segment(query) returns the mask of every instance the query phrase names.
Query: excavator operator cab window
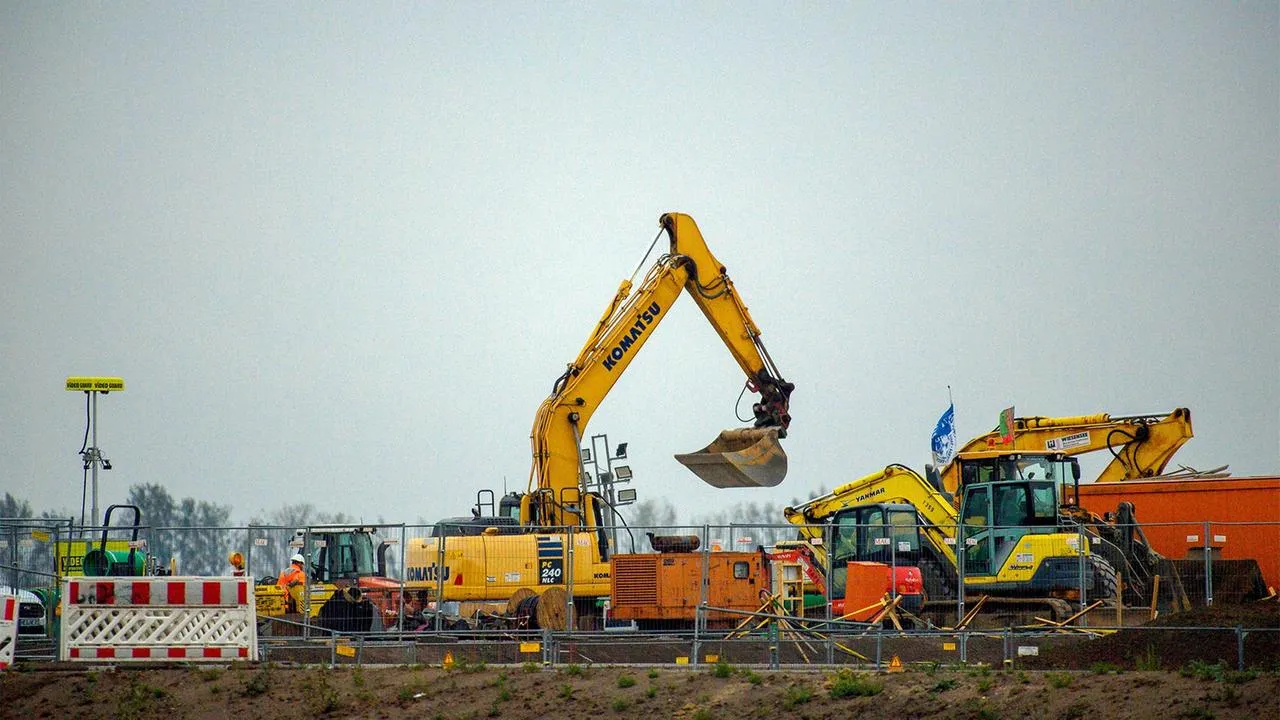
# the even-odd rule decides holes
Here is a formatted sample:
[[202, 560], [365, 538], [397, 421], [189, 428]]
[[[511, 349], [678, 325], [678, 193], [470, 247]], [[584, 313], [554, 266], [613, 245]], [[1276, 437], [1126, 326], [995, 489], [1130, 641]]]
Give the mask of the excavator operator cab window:
[[995, 511], [994, 525], [1002, 527], [1022, 526], [1027, 524], [1029, 504], [1027, 498], [1027, 488], [1025, 484], [1017, 483], [1015, 484], [1002, 484], [994, 486], [994, 503]]
[[858, 559], [858, 529], [859, 513], [855, 511], [846, 511], [838, 514], [833, 529], [833, 546], [832, 554], [836, 567], [842, 567], [846, 561]]
[[[889, 520], [892, 531], [892, 541], [898, 552], [919, 552], [918, 514], [914, 511], [896, 510], [889, 513]], [[905, 542], [907, 550], [902, 550]]]

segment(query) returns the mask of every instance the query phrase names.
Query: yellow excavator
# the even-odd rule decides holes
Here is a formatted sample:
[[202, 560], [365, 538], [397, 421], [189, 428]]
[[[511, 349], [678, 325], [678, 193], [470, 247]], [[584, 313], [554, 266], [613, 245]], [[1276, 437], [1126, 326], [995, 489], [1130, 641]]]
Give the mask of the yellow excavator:
[[1029, 614], [1055, 618], [1069, 617], [1082, 583], [1090, 599], [1109, 598], [1115, 594], [1115, 572], [1111, 565], [1091, 552], [1088, 542], [1081, 544], [1079, 531], [1059, 524], [1058, 489], [1079, 479], [1076, 460], [1059, 454], [1037, 457], [1033, 463], [1040, 473], [1037, 480], [1015, 472], [1023, 458], [1006, 467], [1014, 472], [965, 488], [958, 505], [910, 468], [895, 464], [841, 486], [802, 505], [783, 509], [787, 521], [800, 526], [800, 536], [818, 569], [832, 568], [832, 598], [844, 596], [844, 572], [850, 560], [920, 567], [925, 590], [925, 613], [942, 617], [953, 616], [960, 572], [964, 572], [966, 596], [987, 596], [983, 612], [989, 615]]
[[452, 533], [437, 528], [436, 537], [410, 539], [406, 551], [406, 577], [413, 587], [426, 590], [431, 600], [505, 603], [510, 614], [533, 618], [540, 625], [562, 626], [568, 620], [551, 611], [572, 597], [578, 614], [591, 614], [597, 601], [610, 593], [610, 549], [604, 514], [613, 512], [600, 494], [588, 490], [580, 449], [590, 418], [683, 293], [690, 295], [746, 375], [746, 389], [760, 396], [753, 406], [753, 426], [724, 431], [711, 444], [696, 452], [677, 455], [676, 459], [713, 487], [770, 487], [780, 482], [786, 474], [786, 457], [779, 442], [790, 424], [789, 401], [794, 385], [784, 380], [764, 346], [761, 333], [725, 269], [708, 248], [694, 220], [686, 214], [667, 213], [659, 221], [670, 247], [649, 269], [637, 289], [630, 278], [622, 282], [576, 358], [554, 382], [550, 396], [538, 407], [531, 434], [532, 463], [528, 491], [502, 500], [507, 520], [481, 530]]

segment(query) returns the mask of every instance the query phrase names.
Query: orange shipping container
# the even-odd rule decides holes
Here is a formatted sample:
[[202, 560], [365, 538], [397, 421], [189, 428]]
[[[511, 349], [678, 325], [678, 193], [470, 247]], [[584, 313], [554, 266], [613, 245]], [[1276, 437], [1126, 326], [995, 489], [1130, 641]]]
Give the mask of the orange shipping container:
[[[1170, 559], [1181, 559], [1207, 544], [1217, 556], [1226, 559], [1256, 559], [1268, 587], [1280, 587], [1280, 477], [1236, 477], [1203, 479], [1126, 481], [1080, 485], [1080, 504], [1097, 515], [1115, 511], [1120, 503], [1126, 501], [1134, 505], [1137, 519], [1154, 549]], [[1205, 521], [1210, 522], [1209, 533], [1205, 532]]]

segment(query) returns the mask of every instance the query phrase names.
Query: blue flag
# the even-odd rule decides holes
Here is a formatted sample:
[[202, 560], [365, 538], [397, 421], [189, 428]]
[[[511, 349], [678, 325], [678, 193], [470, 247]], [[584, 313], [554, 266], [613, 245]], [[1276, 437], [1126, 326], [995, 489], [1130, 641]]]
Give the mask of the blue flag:
[[941, 468], [953, 459], [956, 449], [956, 438], [954, 424], [954, 404], [952, 403], [939, 419], [934, 429], [931, 441], [931, 448], [935, 468]]

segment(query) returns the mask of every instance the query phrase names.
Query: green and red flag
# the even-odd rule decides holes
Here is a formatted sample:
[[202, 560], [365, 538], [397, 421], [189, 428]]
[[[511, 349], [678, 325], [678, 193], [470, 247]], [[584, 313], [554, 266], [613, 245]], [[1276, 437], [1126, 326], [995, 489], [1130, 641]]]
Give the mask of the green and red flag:
[[1005, 444], [1014, 442], [1014, 408], [1011, 406], [1001, 411], [997, 430], [1000, 436], [1000, 443]]

